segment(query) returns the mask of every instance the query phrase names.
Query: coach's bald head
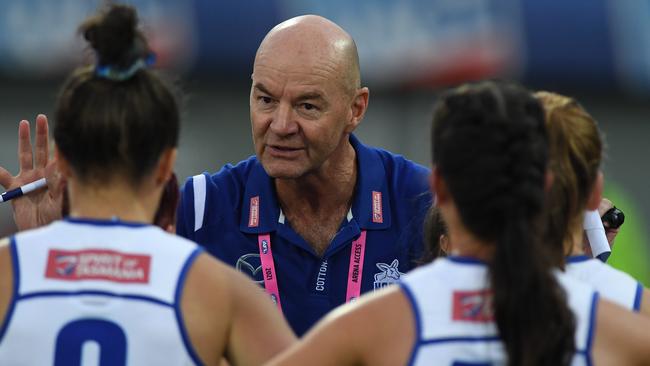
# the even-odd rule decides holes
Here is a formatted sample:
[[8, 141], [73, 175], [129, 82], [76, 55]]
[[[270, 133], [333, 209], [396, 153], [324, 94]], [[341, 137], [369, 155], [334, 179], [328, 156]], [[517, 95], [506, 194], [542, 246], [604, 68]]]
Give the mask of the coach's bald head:
[[358, 51], [355, 42], [349, 34], [334, 22], [320, 16], [312, 15], [305, 15], [289, 19], [275, 26], [266, 36], [258, 49], [255, 60], [255, 65], [264, 64], [272, 57], [277, 65], [278, 59], [282, 59], [288, 68], [293, 62], [311, 66], [317, 70], [321, 69], [328, 74], [333, 75], [341, 81], [348, 92], [352, 93], [360, 87], [360, 72]]

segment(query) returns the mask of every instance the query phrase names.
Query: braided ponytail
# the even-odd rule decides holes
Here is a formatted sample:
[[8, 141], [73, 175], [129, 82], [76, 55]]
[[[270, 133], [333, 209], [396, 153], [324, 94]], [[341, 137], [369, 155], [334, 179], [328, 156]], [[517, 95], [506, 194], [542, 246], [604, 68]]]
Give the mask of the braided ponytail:
[[547, 137], [544, 127], [544, 115], [540, 104], [523, 88], [508, 84], [486, 82], [459, 88], [444, 96], [436, 108], [433, 130], [433, 160], [441, 176], [445, 180], [465, 226], [476, 236], [489, 243], [494, 243], [494, 255], [489, 264], [489, 274], [493, 295], [493, 306], [497, 328], [506, 350], [509, 365], [569, 365], [575, 349], [573, 316], [566, 303], [566, 296], [552, 274], [552, 263], [547, 250], [540, 245], [539, 238], [540, 229], [539, 220], [544, 200], [544, 182], [548, 153]]

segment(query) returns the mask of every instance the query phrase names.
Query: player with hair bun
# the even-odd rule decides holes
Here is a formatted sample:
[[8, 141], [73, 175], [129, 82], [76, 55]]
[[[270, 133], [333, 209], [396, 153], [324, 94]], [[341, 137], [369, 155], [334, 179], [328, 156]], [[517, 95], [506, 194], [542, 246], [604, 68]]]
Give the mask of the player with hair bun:
[[[96, 53], [96, 64], [74, 71], [63, 86], [57, 103], [54, 128], [55, 154], [59, 170], [66, 180], [69, 199], [69, 216], [39, 229], [22, 232], [0, 244], [0, 365], [160, 365], [219, 364], [223, 358], [236, 365], [258, 365], [292, 343], [295, 337], [268, 297], [247, 278], [207, 254], [194, 243], [167, 233], [151, 223], [155, 220], [162, 226], [172, 223], [178, 189], [170, 179], [176, 156], [180, 122], [178, 106], [170, 90], [150, 68], [154, 60], [145, 37], [137, 30], [138, 20], [134, 7], [114, 5], [82, 24], [80, 31]], [[21, 172], [30, 171], [32, 166], [27, 123], [20, 123]], [[41, 169], [47, 165], [47, 135], [37, 140], [36, 163]], [[18, 186], [26, 175], [7, 180]], [[169, 199], [159, 202], [167, 186]], [[42, 115], [37, 122], [42, 127], [46, 124]], [[30, 219], [38, 221], [38, 211]]]

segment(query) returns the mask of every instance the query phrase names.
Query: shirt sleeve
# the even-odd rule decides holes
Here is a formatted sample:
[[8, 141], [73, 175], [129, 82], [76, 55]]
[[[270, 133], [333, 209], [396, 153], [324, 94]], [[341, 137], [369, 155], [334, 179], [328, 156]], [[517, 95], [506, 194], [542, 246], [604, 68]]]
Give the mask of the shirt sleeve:
[[193, 177], [189, 177], [181, 189], [179, 205], [177, 211], [176, 234], [187, 239], [194, 241], [194, 200]]

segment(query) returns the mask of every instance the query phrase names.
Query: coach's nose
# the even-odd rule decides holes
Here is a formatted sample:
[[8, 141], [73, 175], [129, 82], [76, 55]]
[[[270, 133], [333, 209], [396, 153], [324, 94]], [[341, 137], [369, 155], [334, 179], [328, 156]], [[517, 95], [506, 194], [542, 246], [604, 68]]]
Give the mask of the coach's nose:
[[271, 131], [276, 134], [280, 136], [285, 136], [294, 134], [298, 132], [299, 128], [298, 124], [295, 120], [295, 114], [292, 107], [289, 103], [285, 103], [281, 102], [275, 112], [272, 120], [270, 126]]

